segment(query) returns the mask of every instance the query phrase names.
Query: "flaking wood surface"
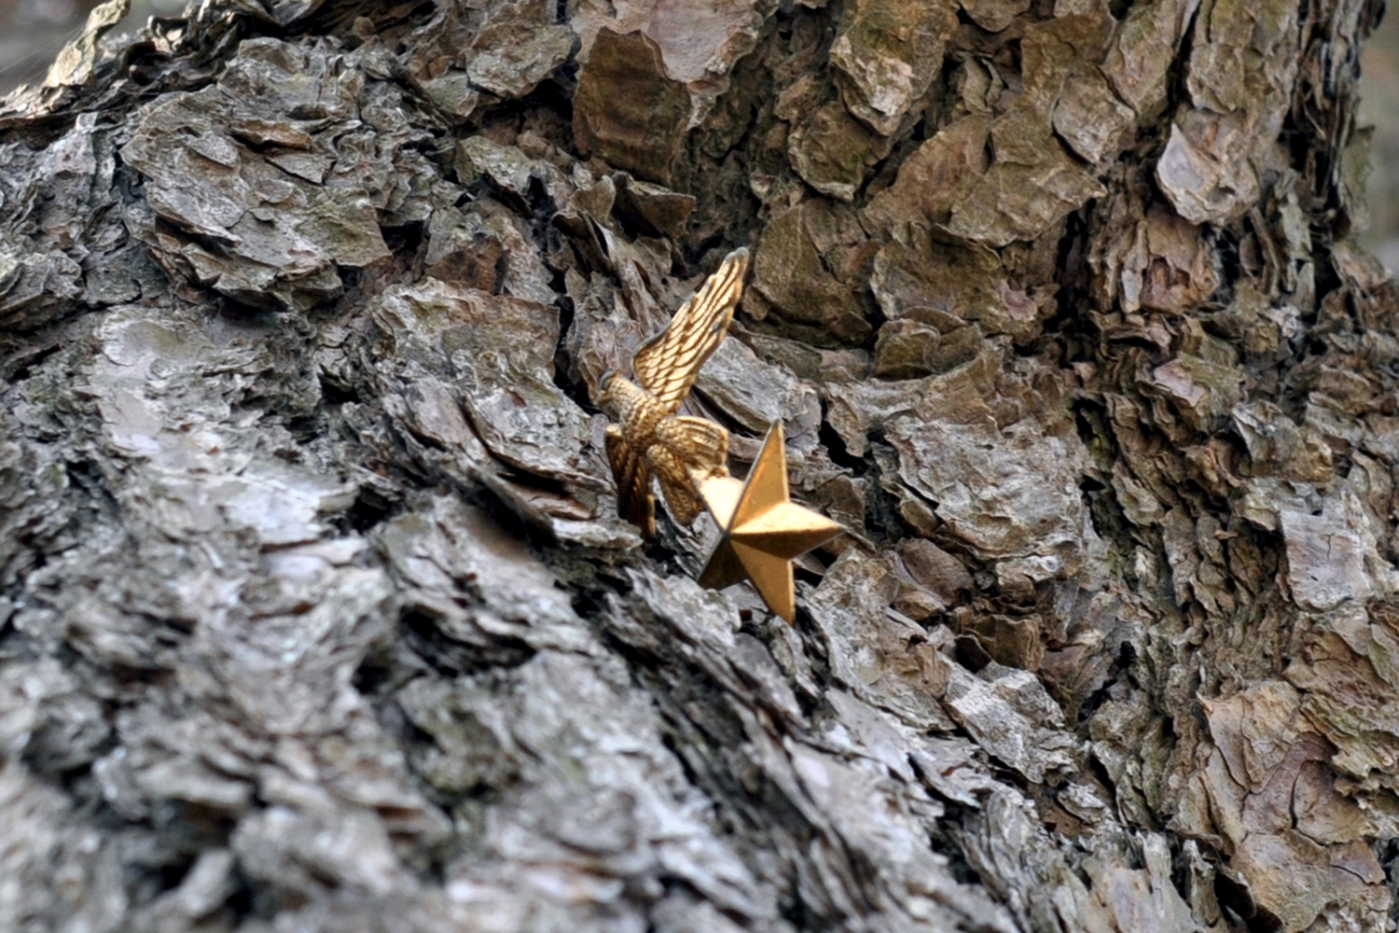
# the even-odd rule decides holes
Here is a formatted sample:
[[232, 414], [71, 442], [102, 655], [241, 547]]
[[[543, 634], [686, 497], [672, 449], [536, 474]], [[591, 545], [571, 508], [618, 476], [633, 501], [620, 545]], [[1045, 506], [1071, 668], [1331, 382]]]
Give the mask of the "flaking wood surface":
[[[25, 931], [898, 931], [1389, 930], [1399, 809], [1399, 556], [1396, 292], [1355, 242], [1366, 138], [1354, 132], [1356, 60], [1381, 3], [1214, 0], [849, 0], [834, 2], [212, 0], [121, 45], [78, 39], [47, 84], [0, 102], [0, 926]], [[738, 245], [752, 250], [751, 282], [730, 336], [702, 369], [685, 412], [722, 422], [740, 476], [771, 421], [785, 422], [792, 494], [854, 531], [801, 565], [795, 625], [770, 617], [749, 590], [703, 591], [694, 581], [714, 532], [670, 525], [648, 546], [617, 515], [595, 390]]]

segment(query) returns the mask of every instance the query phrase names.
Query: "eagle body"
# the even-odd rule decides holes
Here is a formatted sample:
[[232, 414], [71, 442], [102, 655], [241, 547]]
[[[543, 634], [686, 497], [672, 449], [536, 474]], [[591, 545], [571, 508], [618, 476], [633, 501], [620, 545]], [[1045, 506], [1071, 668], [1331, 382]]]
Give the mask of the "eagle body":
[[699, 291], [675, 315], [665, 331], [640, 346], [632, 358], [637, 383], [614, 372], [606, 373], [599, 384], [598, 404], [613, 422], [606, 430], [607, 455], [617, 484], [619, 514], [639, 527], [646, 538], [655, 535], [654, 500], [650, 486], [651, 476], [657, 479], [675, 521], [688, 526], [697, 517], [702, 506], [694, 478], [726, 473], [728, 432], [710, 421], [676, 414], [701, 367], [723, 339], [740, 298], [748, 265], [748, 252], [742, 248], [729, 255]]
[[664, 406], [649, 392], [636, 385], [624, 377], [614, 374], [603, 387], [602, 407], [618, 424], [623, 436], [642, 450], [648, 449], [656, 440], [657, 429], [669, 415]]
[[603, 409], [618, 422], [607, 429], [608, 452], [619, 486], [619, 506], [624, 517], [640, 527], [647, 537], [654, 536], [654, 501], [648, 487], [651, 474], [658, 480], [674, 519], [683, 526], [692, 523], [702, 509], [691, 472], [701, 475], [726, 474], [728, 436], [722, 427], [706, 420], [670, 414], [652, 393], [615, 374], [608, 380], [601, 399]]

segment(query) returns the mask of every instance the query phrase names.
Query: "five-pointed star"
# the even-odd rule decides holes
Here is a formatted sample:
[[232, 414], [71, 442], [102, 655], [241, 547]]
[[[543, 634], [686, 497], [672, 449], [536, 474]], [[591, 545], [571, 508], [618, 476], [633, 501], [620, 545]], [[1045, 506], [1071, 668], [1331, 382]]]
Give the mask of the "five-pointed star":
[[784, 435], [781, 421], [770, 428], [761, 452], [744, 482], [725, 476], [709, 477], [698, 482], [699, 489], [720, 529], [721, 537], [700, 577], [700, 584], [717, 589], [749, 578], [770, 610], [791, 623], [796, 615], [792, 559], [834, 537], [844, 529], [838, 524], [789, 500]]

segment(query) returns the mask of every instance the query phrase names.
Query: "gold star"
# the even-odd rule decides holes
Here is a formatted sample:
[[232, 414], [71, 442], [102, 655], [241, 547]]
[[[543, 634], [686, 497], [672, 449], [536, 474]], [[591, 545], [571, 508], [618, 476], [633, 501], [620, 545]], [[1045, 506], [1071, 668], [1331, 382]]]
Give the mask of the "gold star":
[[784, 434], [781, 422], [776, 422], [770, 429], [759, 456], [744, 482], [727, 476], [693, 477], [722, 535], [698, 581], [704, 586], [718, 589], [749, 578], [769, 608], [790, 623], [795, 619], [795, 603], [792, 559], [828, 541], [844, 530], [840, 525], [789, 500]]

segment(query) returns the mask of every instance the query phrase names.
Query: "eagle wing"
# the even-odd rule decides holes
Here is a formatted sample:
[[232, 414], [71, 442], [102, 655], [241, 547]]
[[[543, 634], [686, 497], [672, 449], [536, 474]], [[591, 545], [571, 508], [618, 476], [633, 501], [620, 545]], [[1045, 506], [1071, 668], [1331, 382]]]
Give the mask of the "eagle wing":
[[667, 413], [674, 413], [691, 389], [700, 368], [722, 341], [742, 294], [749, 261], [748, 250], [741, 248], [728, 255], [718, 269], [689, 301], [678, 310], [665, 330], [640, 346], [633, 357], [634, 369], [639, 383], [650, 391]]
[[618, 509], [621, 516], [639, 528], [644, 538], [649, 540], [655, 536], [655, 501], [650, 489], [650, 471], [644, 456], [626, 441], [620, 429], [613, 424], [606, 428], [605, 441], [606, 452], [617, 485]]

